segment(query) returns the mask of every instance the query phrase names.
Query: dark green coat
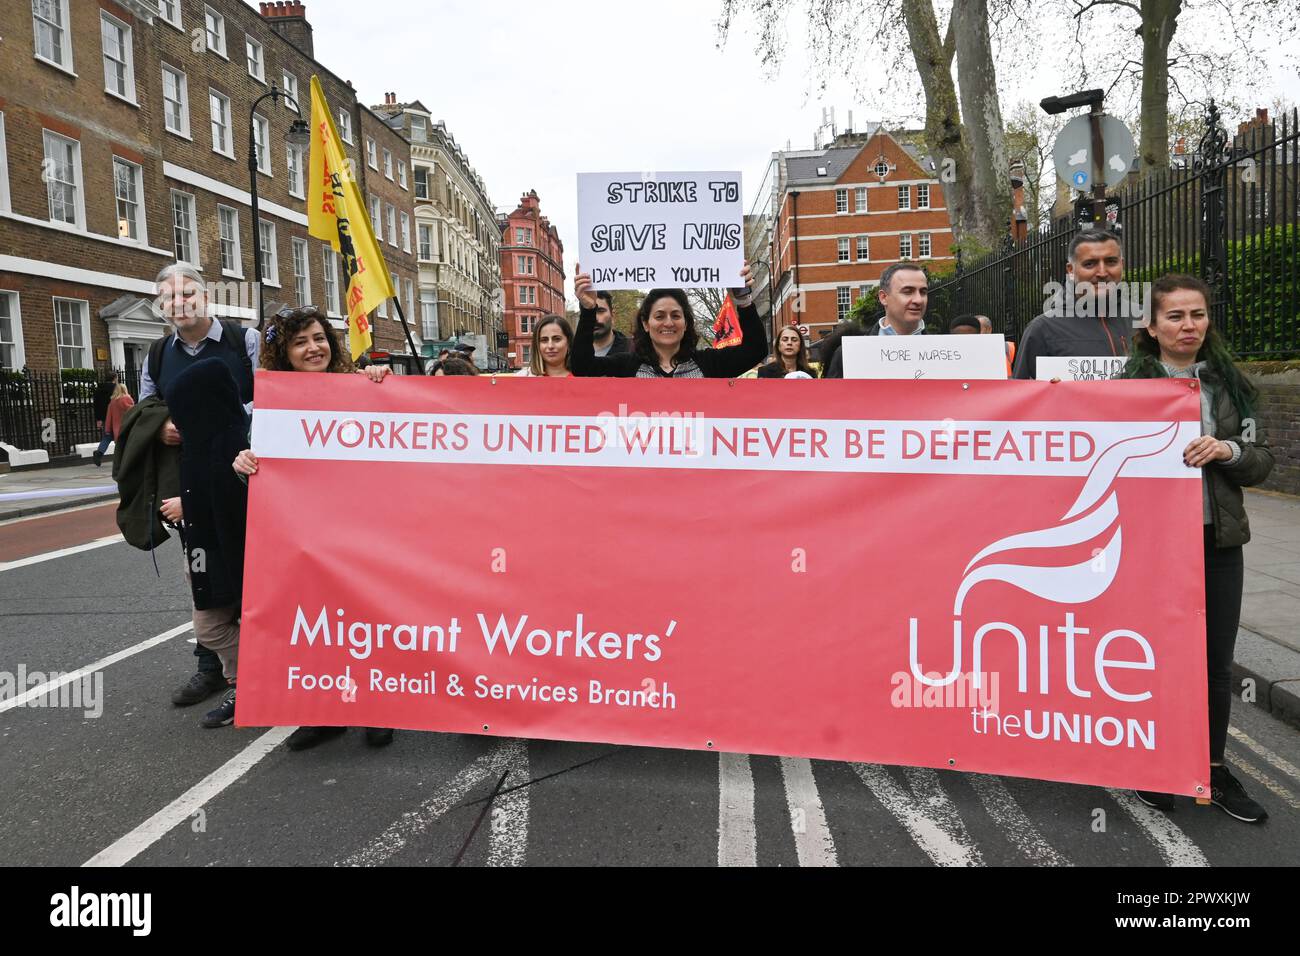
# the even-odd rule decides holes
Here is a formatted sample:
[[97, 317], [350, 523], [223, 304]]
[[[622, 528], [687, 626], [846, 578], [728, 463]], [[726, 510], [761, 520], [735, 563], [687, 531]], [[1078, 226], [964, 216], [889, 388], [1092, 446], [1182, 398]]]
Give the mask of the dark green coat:
[[1207, 367], [1201, 371], [1201, 380], [1213, 386], [1214, 438], [1234, 442], [1243, 450], [1240, 459], [1233, 465], [1217, 462], [1204, 467], [1205, 479], [1208, 485], [1211, 510], [1217, 547], [1224, 548], [1244, 546], [1250, 539], [1250, 527], [1244, 504], [1242, 488], [1256, 486], [1266, 480], [1274, 467], [1275, 459], [1256, 418], [1250, 442], [1243, 437], [1246, 427], [1222, 380], [1212, 369]]
[[161, 398], [151, 396], [133, 407], [123, 421], [116, 445], [113, 463], [113, 477], [118, 486], [119, 502], [116, 519], [126, 541], [135, 547], [152, 551], [170, 538], [158, 510], [164, 500], [181, 496], [179, 447], [163, 445], [158, 435], [169, 416], [168, 407]]

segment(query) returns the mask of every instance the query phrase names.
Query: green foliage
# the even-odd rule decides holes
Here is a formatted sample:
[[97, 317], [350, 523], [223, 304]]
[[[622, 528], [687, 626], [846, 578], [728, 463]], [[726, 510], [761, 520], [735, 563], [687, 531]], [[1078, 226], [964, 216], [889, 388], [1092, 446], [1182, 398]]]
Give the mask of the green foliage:
[[67, 400], [76, 401], [89, 401], [93, 399], [95, 390], [98, 383], [98, 374], [92, 369], [75, 368], [60, 370], [63, 397]]

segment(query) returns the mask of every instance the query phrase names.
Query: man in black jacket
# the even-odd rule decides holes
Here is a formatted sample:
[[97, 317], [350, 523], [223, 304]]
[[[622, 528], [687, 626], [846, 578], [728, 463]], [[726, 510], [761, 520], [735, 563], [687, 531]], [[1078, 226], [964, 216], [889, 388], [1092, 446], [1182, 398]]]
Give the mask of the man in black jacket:
[[613, 299], [611, 293], [604, 291], [596, 292], [597, 299], [596, 322], [593, 340], [594, 356], [614, 355], [630, 353], [632, 349], [630, 340], [622, 333], [613, 328]]
[[846, 336], [865, 335], [921, 335], [926, 329], [924, 317], [928, 304], [928, 278], [923, 268], [913, 263], [901, 262], [890, 265], [883, 271], [877, 291], [878, 300], [885, 313], [878, 321], [861, 326], [854, 323], [845, 323], [822, 343], [820, 351], [824, 369], [823, 378], [843, 378], [842, 338]]

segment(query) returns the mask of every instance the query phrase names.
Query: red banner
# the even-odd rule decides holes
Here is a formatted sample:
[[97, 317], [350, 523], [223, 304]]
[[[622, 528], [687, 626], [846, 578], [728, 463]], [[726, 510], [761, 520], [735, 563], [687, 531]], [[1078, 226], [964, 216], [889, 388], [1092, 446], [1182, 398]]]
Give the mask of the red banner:
[[[1209, 779], [1200, 480], [1180, 455], [1200, 430], [1196, 383], [1165, 381], [1087, 383], [826, 381], [802, 390], [760, 381], [541, 380], [501, 389], [485, 378], [396, 378], [376, 386], [360, 376], [257, 373], [253, 444], [262, 466], [251, 487], [238, 723], [376, 726], [906, 764], [1192, 794]], [[725, 489], [730, 508], [721, 516], [711, 506]]]

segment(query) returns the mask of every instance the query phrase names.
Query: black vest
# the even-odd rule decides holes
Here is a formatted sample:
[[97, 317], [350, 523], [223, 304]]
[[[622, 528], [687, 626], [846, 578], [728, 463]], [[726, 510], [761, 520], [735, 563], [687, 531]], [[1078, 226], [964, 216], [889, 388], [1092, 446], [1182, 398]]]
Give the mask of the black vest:
[[155, 382], [158, 392], [165, 397], [169, 387], [179, 374], [200, 360], [207, 358], [220, 359], [228, 366], [239, 390], [241, 402], [246, 404], [253, 401], [253, 373], [251, 360], [247, 353], [244, 328], [236, 323], [222, 321], [222, 338], [218, 343], [205, 338], [205, 345], [197, 354], [191, 355], [185, 348], [174, 343], [174, 334], [168, 336], [162, 341], [160, 366]]

